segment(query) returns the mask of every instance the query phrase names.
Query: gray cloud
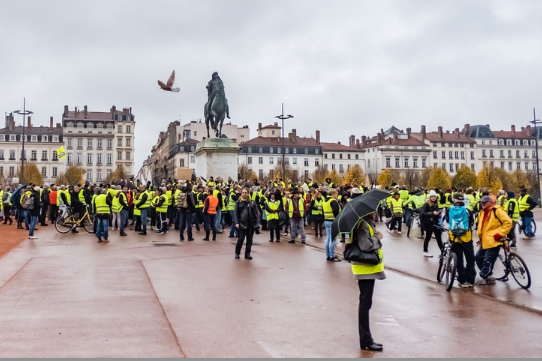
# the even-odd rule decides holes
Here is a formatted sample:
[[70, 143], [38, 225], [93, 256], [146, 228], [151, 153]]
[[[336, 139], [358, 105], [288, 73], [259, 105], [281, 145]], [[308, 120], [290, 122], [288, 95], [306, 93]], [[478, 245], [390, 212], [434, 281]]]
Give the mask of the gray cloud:
[[[158, 132], [180, 116], [183, 122], [201, 118], [206, 96], [205, 86], [213, 71], [218, 70], [225, 84], [234, 122], [255, 128], [258, 122], [270, 123], [280, 111], [280, 103], [285, 101], [287, 113], [296, 115], [286, 128], [297, 128], [299, 134], [309, 136], [320, 128], [324, 140], [346, 142], [349, 135], [369, 135], [394, 124], [400, 128], [411, 126], [416, 132], [422, 123], [434, 130], [439, 124], [451, 129], [467, 123], [490, 123], [494, 129], [509, 128], [509, 124], [525, 125], [532, 115], [532, 106], [542, 106], [539, 94], [542, 32], [542, 3], [535, 1], [298, 1], [218, 1], [28, 1], [4, 2], [2, 9], [5, 15], [0, 23], [0, 104], [5, 112], [21, 108], [23, 95], [27, 97], [28, 107], [35, 112], [34, 122], [45, 124], [51, 115], [60, 120], [64, 104], [106, 111], [114, 104], [118, 107], [131, 106], [136, 116], [136, 171], [156, 140]], [[159, 90], [155, 80], [167, 78], [172, 69], [176, 70], [180, 94], [169, 94]]]

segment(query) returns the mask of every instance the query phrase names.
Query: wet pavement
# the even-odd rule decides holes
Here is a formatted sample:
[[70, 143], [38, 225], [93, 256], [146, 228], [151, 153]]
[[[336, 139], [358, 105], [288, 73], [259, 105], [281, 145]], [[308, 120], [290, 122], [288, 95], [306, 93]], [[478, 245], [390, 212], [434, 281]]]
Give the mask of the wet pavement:
[[[218, 236], [218, 242], [202, 242], [203, 234], [195, 232], [196, 242], [179, 242], [177, 232], [142, 237], [132, 232], [123, 238], [113, 231], [110, 244], [97, 244], [94, 236], [84, 233], [63, 236], [48, 227], [38, 231], [39, 240], [26, 240], [0, 260], [0, 356], [7, 357], [405, 357], [540, 357], [542, 352], [538, 337], [542, 316], [486, 297], [480, 297], [469, 290], [455, 289], [449, 293], [434, 281], [436, 258], [424, 261], [418, 241], [386, 235], [384, 242], [388, 279], [376, 283], [370, 326], [376, 341], [384, 344], [385, 352], [376, 354], [359, 350], [357, 338], [357, 285], [346, 262], [328, 263], [320, 247], [324, 242], [308, 235], [308, 245], [268, 242], [268, 233], [256, 237], [252, 261], [233, 258], [234, 244], [226, 233]], [[497, 284], [492, 291], [534, 306], [541, 300], [536, 291], [526, 292], [510, 281], [508, 285]], [[525, 254], [526, 263], [536, 262], [541, 247], [533, 242], [531, 250]], [[404, 269], [427, 280], [395, 272], [391, 268]], [[533, 289], [537, 290], [538, 268], [533, 273]], [[520, 242], [519, 251], [529, 248]]]

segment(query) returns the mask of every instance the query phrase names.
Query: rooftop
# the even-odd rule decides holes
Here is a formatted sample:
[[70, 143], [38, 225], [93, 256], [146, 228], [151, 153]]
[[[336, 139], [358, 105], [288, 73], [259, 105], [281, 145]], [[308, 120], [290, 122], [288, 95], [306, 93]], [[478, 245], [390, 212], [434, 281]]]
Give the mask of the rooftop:
[[[24, 134], [33, 135], [62, 135], [63, 131], [63, 128], [58, 126], [51, 128], [50, 127], [40, 126], [39, 127], [33, 126], [31, 128], [25, 127]], [[23, 126], [15, 126], [13, 131], [6, 127], [0, 129], [0, 134], [23, 134]]]
[[320, 144], [322, 147], [324, 151], [330, 151], [357, 152], [364, 152], [366, 151], [356, 147], [351, 147], [338, 143], [333, 143], [321, 142]]
[[[452, 143], [456, 142], [461, 143], [476, 143], [476, 141], [472, 139], [467, 137], [463, 134], [459, 132], [460, 133], [451, 132], [447, 131], [442, 133], [442, 136], [439, 135], [439, 132], [426, 132], [426, 139], [432, 142], [443, 142]], [[422, 137], [422, 133], [413, 133], [413, 136], [420, 138]]]
[[[240, 146], [248, 145], [265, 146], [282, 146], [283, 142], [283, 137], [260, 137], [253, 138], [247, 141], [240, 144]], [[290, 138], [284, 137], [284, 145], [290, 147], [301, 147], [306, 146], [317, 147], [321, 147], [321, 144], [318, 144], [314, 138], [307, 138], [295, 137], [295, 142]]]

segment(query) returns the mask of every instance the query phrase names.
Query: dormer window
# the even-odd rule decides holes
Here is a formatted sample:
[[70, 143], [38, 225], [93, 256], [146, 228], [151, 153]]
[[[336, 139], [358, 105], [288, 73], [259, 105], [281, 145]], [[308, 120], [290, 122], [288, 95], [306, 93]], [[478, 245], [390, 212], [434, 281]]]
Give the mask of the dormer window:
[[499, 145], [504, 145], [504, 140], [500, 139], [502, 140], [499, 140]]
[[31, 141], [33, 142], [37, 142], [37, 137], [38, 136], [34, 135], [31, 137]]
[[519, 146], [520, 145], [520, 141], [518, 140], [516, 140], [515, 143], [516, 146]]
[[506, 145], [510, 145], [508, 146], [512, 145], [512, 141], [511, 140], [507, 140], [506, 143]]
[[526, 140], [524, 140], [523, 143], [524, 146], [528, 146], [528, 141]]

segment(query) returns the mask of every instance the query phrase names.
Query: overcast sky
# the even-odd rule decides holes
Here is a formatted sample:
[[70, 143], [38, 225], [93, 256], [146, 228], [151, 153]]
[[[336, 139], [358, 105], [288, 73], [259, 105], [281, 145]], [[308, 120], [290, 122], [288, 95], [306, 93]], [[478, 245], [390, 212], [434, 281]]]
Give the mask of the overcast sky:
[[[430, 131], [441, 125], [448, 129], [470, 124], [491, 124], [493, 130], [508, 129], [512, 123], [524, 127], [532, 117], [532, 108], [537, 106], [542, 114], [542, 1], [459, 1], [384, 1], [275, 0], [121, 1], [52, 1], [0, 0], [0, 109], [6, 112], [22, 108], [23, 96], [34, 113], [33, 124], [46, 125], [51, 115], [60, 123], [64, 104], [71, 107], [88, 105], [90, 111], [109, 111], [111, 106], [132, 107], [136, 118], [136, 173], [155, 142], [159, 131], [164, 130], [169, 122], [180, 118], [182, 123], [202, 118], [207, 95], [205, 87], [213, 72], [218, 71], [225, 85], [233, 123], [251, 126], [251, 135], [255, 137], [257, 123], [272, 123], [284, 101], [286, 113], [296, 116], [285, 128], [296, 128], [300, 136], [311, 136], [320, 128], [323, 141], [348, 143], [348, 135], [373, 135], [379, 130], [394, 125], [402, 129], [410, 126], [417, 132], [424, 123]], [[176, 69], [178, 94], [161, 91], [156, 82], [158, 78], [166, 81], [172, 69]]]

